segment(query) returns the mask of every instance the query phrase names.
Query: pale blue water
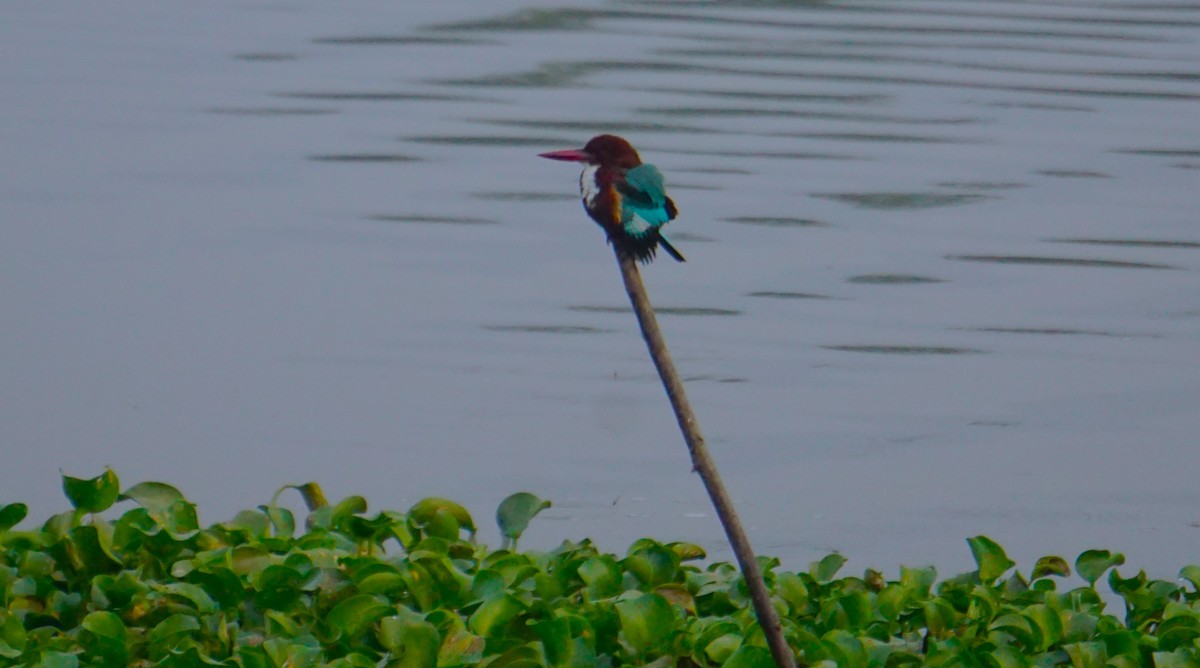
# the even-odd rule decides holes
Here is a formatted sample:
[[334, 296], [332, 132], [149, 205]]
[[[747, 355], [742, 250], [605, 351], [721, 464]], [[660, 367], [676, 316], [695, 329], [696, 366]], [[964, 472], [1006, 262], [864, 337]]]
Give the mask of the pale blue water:
[[847, 571], [936, 563], [946, 574], [970, 567], [965, 537], [986, 532], [1029, 568], [1038, 556], [1110, 547], [1159, 578], [1200, 560], [1200, 284], [1200, 5], [1193, 3], [878, 1], [811, 5], [665, 2], [548, 4], [275, 2], [7, 4], [0, 22], [0, 312], [0, 502], [28, 501], [34, 519], [65, 509], [57, 475], [93, 476], [110, 464], [127, 484], [154, 479], [179, 485], [211, 523], [268, 500], [280, 484], [318, 480], [332, 497], [363, 493], [375, 508], [405, 508], [427, 494], [463, 501], [484, 526], [505, 494], [527, 489], [556, 502], [527, 533], [527, 548], [589, 535], [613, 552], [644, 535], [702, 543], [717, 558], [730, 558], [629, 313], [611, 253], [578, 205], [576, 167], [535, 158], [608, 131], [626, 135], [664, 174], [682, 216], [668, 228], [689, 263], [656, 262], [644, 274], [705, 432], [758, 549], [797, 569], [835, 548], [852, 558]]

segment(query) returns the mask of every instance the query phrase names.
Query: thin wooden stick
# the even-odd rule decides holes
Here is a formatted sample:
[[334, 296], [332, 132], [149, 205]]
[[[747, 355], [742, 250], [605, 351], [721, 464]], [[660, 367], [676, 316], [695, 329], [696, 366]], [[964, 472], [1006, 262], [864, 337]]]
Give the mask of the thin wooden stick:
[[704, 439], [660, 330], [633, 255], [621, 249], [620, 244], [613, 244], [624, 284], [652, 359], [657, 369], [691, 456], [694, 471], [699, 474], [735, 554], [748, 587], [758, 621], [765, 635], [777, 668], [795, 668], [794, 656], [783, 635], [779, 618], [773, 606], [756, 558], [714, 462], [708, 452]]

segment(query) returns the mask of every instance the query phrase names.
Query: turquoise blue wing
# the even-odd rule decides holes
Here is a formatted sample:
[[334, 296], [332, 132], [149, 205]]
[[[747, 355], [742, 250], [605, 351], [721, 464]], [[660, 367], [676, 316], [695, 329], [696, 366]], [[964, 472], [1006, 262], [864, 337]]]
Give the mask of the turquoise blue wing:
[[617, 185], [617, 190], [621, 197], [622, 224], [628, 234], [639, 237], [645, 235], [649, 230], [659, 228], [675, 217], [675, 207], [666, 194], [663, 174], [651, 164], [643, 164], [628, 170], [624, 176], [624, 181]]

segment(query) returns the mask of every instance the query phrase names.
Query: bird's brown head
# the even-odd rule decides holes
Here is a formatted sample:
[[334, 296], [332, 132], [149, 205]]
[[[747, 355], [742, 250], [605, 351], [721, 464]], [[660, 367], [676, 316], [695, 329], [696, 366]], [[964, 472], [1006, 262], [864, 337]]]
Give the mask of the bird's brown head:
[[581, 149], [564, 150], [540, 154], [541, 157], [557, 160], [581, 162], [589, 164], [596, 164], [624, 169], [629, 169], [640, 165], [641, 161], [637, 152], [627, 140], [615, 135], [605, 134], [594, 137]]

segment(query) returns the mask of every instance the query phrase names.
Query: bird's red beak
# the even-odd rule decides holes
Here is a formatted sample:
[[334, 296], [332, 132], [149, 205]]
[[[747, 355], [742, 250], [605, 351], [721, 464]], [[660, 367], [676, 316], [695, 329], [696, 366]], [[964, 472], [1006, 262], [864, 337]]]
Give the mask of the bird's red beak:
[[562, 161], [587, 162], [592, 162], [594, 158], [591, 154], [580, 149], [570, 149], [539, 154], [539, 157]]

